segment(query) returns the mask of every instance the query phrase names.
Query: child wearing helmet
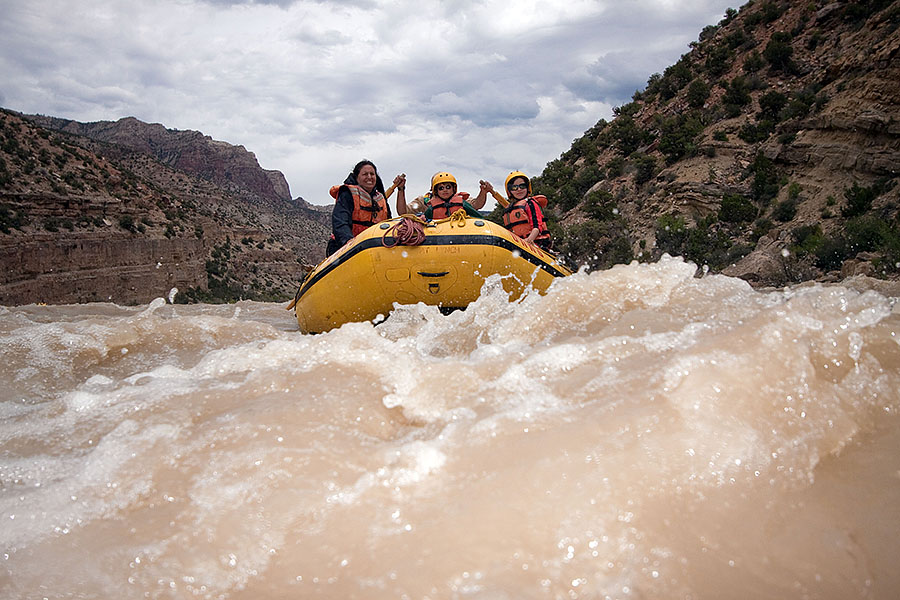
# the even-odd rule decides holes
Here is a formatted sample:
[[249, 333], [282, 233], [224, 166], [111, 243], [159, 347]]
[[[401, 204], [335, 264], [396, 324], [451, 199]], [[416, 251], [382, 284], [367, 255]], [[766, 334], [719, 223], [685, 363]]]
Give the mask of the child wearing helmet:
[[[550, 250], [552, 243], [551, 237], [542, 211], [549, 204], [545, 195], [533, 195], [530, 179], [521, 171], [513, 171], [507, 177], [505, 183], [508, 201], [502, 216], [505, 227], [526, 241], [534, 243], [544, 250]], [[493, 193], [493, 187], [489, 190]]]
[[[459, 210], [464, 210], [469, 215], [475, 217], [482, 215], [477, 211], [485, 205], [488, 190], [482, 181], [479, 194], [469, 203], [470, 194], [463, 192], [458, 192], [456, 178], [448, 172], [438, 172], [431, 178], [431, 190], [420, 198], [425, 206], [424, 215], [426, 219], [444, 219]], [[402, 210], [398, 201], [398, 211]]]

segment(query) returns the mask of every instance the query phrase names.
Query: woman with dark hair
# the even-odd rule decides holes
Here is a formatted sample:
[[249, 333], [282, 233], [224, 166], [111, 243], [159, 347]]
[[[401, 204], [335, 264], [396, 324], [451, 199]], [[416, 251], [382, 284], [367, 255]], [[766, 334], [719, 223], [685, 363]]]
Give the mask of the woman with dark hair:
[[[351, 239], [372, 225], [391, 218], [391, 212], [388, 204], [384, 186], [375, 166], [371, 161], [361, 160], [341, 185], [332, 187], [330, 193], [336, 200], [332, 214], [332, 234], [326, 247], [326, 256], [333, 254]], [[404, 173], [394, 177], [394, 186], [398, 190], [397, 206], [405, 206], [405, 187], [406, 179]]]

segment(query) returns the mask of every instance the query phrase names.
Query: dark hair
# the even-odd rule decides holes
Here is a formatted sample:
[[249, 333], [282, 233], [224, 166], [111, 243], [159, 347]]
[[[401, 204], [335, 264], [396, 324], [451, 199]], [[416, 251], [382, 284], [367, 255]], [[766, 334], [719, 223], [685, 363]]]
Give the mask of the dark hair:
[[366, 166], [370, 166], [375, 170], [376, 176], [376, 182], [375, 189], [382, 194], [385, 194], [385, 188], [381, 179], [377, 172], [377, 168], [374, 163], [366, 159], [364, 159], [355, 165], [351, 175], [354, 182], [356, 182], [360, 171]]
[[368, 165], [372, 167], [375, 171], [377, 176], [377, 168], [374, 163], [366, 159], [363, 159], [354, 167], [353, 172], [354, 177], [358, 176], [362, 168]]

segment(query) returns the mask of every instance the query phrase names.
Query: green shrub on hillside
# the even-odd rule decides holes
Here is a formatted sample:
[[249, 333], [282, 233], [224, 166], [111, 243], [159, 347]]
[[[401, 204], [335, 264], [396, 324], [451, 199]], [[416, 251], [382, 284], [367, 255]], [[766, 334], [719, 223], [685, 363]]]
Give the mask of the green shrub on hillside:
[[573, 162], [580, 158], [585, 158], [590, 160], [592, 153], [595, 158], [597, 151], [597, 145], [589, 138], [582, 136], [572, 142], [570, 149], [564, 152], [562, 156], [565, 160]]
[[554, 159], [547, 164], [539, 179], [541, 184], [553, 189], [559, 188], [563, 183], [571, 178], [574, 174], [574, 170], [572, 166], [559, 159]]
[[748, 172], [753, 175], [753, 180], [751, 184], [753, 199], [761, 206], [766, 206], [777, 194], [779, 189], [778, 176], [777, 170], [773, 162], [762, 153], [758, 153], [754, 161], [750, 166]]
[[78, 191], [83, 191], [85, 186], [83, 180], [77, 175], [73, 172], [69, 171], [64, 173], [62, 177], [63, 181], [70, 187]]
[[892, 4], [893, 0], [858, 0], [853, 2], [848, 2], [844, 5], [842, 17], [844, 21], [855, 25], [860, 26], [873, 15], [883, 10]]
[[5, 186], [12, 182], [12, 177], [7, 167], [5, 160], [0, 156], [0, 186]]
[[622, 157], [614, 157], [607, 162], [605, 166], [606, 168], [606, 178], [612, 179], [620, 176], [624, 173], [625, 161]]
[[586, 131], [584, 135], [592, 140], [596, 140], [602, 132], [609, 124], [605, 119], [601, 118], [596, 124]]
[[660, 136], [659, 149], [666, 157], [667, 163], [671, 164], [684, 157], [694, 155], [696, 151], [696, 139], [703, 129], [703, 123], [694, 115], [678, 115], [660, 121], [659, 124], [661, 132]]
[[657, 174], [657, 167], [656, 160], [653, 156], [641, 154], [636, 154], [632, 157], [635, 170], [634, 180], [637, 185], [641, 185], [651, 180]]
[[846, 242], [842, 236], [824, 239], [815, 252], [816, 259], [815, 264], [817, 267], [825, 271], [829, 271], [839, 269], [844, 261], [848, 256]]
[[656, 72], [656, 73], [651, 74], [643, 91], [639, 95], [640, 99], [648, 102], [653, 100], [659, 94], [659, 83], [662, 77], [660, 73]]
[[611, 221], [619, 218], [619, 212], [612, 194], [608, 191], [604, 190], [599, 190], [588, 194], [582, 207], [589, 218], [599, 222]]
[[693, 227], [688, 227], [682, 216], [664, 215], [657, 220], [656, 235], [658, 253], [668, 253], [675, 256], [681, 256], [698, 265], [706, 265], [717, 270], [723, 267], [749, 252], [749, 247], [742, 247], [737, 253], [731, 252], [732, 243], [728, 235], [716, 226], [718, 216], [710, 215], [700, 221]]
[[633, 101], [613, 108], [613, 113], [615, 117], [624, 116], [633, 117], [640, 109], [642, 105], [639, 101]]
[[749, 123], [745, 123], [741, 128], [738, 134], [739, 138], [750, 144], [758, 143], [767, 139], [774, 133], [775, 125], [771, 120], [762, 120], [755, 124]]
[[122, 215], [119, 219], [118, 223], [120, 227], [124, 229], [133, 233], [137, 231], [134, 219], [131, 215]]
[[595, 164], [591, 164], [580, 169], [577, 173], [574, 181], [579, 198], [585, 194], [594, 184], [603, 179], [603, 176], [599, 166]]
[[706, 25], [701, 31], [698, 37], [698, 42], [704, 42], [714, 37], [718, 30], [719, 30], [719, 26], [715, 25]]
[[791, 45], [792, 39], [791, 34], [784, 32], [777, 32], [772, 35], [763, 52], [763, 56], [774, 71], [779, 71], [790, 72], [793, 67], [791, 59], [793, 53], [793, 49]]
[[658, 90], [659, 94], [663, 100], [667, 100], [673, 97], [685, 86], [690, 82], [693, 76], [689, 60], [684, 54], [677, 63], [667, 68], [664, 72], [658, 83]]
[[825, 239], [820, 224], [802, 226], [792, 230], [791, 235], [794, 243], [791, 247], [791, 251], [796, 255], [800, 257], [815, 253], [822, 245]]
[[760, 24], [763, 22], [763, 16], [761, 12], [757, 11], [746, 16], [743, 21], [743, 28], [745, 32], [750, 33]]
[[606, 132], [611, 140], [611, 145], [613, 145], [621, 152], [623, 156], [628, 156], [638, 149], [642, 144], [644, 138], [644, 134], [630, 115], [619, 115], [613, 122]]
[[823, 34], [820, 30], [816, 29], [811, 34], [808, 39], [806, 43], [806, 48], [809, 50], [815, 50], [821, 42], [823, 38]]
[[881, 192], [875, 187], [861, 187], [855, 181], [852, 187], [845, 189], [844, 194], [847, 201], [847, 205], [841, 209], [842, 216], [846, 218], [851, 218], [862, 215], [870, 210], [875, 199]]
[[565, 212], [578, 205], [586, 191], [603, 178], [603, 174], [598, 166], [594, 164], [585, 167], [576, 172], [573, 168], [559, 160], [550, 162], [535, 186], [535, 191], [553, 197], [559, 210]]
[[733, 49], [737, 49], [743, 46], [748, 46], [754, 43], [753, 38], [749, 36], [742, 30], [738, 29], [726, 36], [725, 41], [729, 48]]
[[6, 204], [0, 204], [0, 233], [9, 234], [12, 228], [21, 229], [28, 224], [28, 220], [22, 212], [13, 210], [12, 207]]
[[788, 7], [788, 3], [778, 2], [771, 0], [761, 3], [760, 13], [763, 23], [768, 24], [774, 22], [784, 14]]
[[719, 269], [730, 263], [732, 259], [728, 252], [732, 245], [730, 238], [726, 233], [713, 226], [716, 222], [716, 215], [710, 215], [698, 222], [697, 226], [689, 230], [684, 250], [684, 257], [699, 265], [707, 265], [712, 268]]
[[891, 238], [896, 236], [896, 232], [891, 229], [890, 225], [883, 220], [871, 215], [862, 215], [849, 220], [846, 225], [846, 237], [848, 248], [854, 255], [859, 252], [870, 252], [882, 249], [889, 244]]
[[728, 83], [722, 98], [723, 103], [726, 109], [726, 114], [730, 117], [735, 117], [741, 114], [741, 108], [751, 102], [750, 88], [746, 79], [742, 76], [738, 76]]
[[612, 221], [602, 222], [590, 220], [572, 226], [564, 230], [555, 245], [564, 258], [567, 265], [577, 269], [584, 265], [590, 270], [609, 268], [616, 264], [627, 264], [634, 259], [629, 238], [620, 218]]
[[655, 231], [656, 245], [659, 251], [673, 255], [680, 255], [688, 233], [687, 226], [684, 218], [678, 215], [666, 214], [658, 217]]
[[[891, 272], [895, 273], [900, 272], [900, 230], [895, 223], [891, 229], [887, 239], [884, 240], [880, 249], [884, 257], [882, 271], [887, 273]], [[898, 13], [898, 20], [900, 20], [900, 13]]]
[[718, 214], [719, 221], [730, 223], [741, 223], [753, 221], [757, 216], [758, 210], [751, 201], [739, 194], [725, 194], [722, 200]]
[[720, 25], [726, 25], [730, 23], [730, 22], [734, 20], [738, 14], [738, 10], [733, 8], [728, 8], [725, 12], [724, 18], [720, 21]]
[[772, 217], [779, 222], [789, 222], [796, 216], [797, 210], [797, 200], [795, 199], [789, 198], [776, 204], [776, 205], [772, 212]]
[[815, 106], [819, 110], [828, 101], [827, 96], [818, 97], [819, 86], [811, 86], [791, 94], [787, 105], [780, 112], [778, 116], [780, 121], [805, 118]]
[[706, 71], [714, 80], [718, 78], [729, 70], [734, 56], [732, 49], [726, 45], [719, 45], [712, 48], [707, 56], [704, 67]]
[[699, 78], [692, 81], [688, 88], [686, 98], [690, 107], [697, 109], [702, 108], [710, 94], [710, 89], [706, 82]]
[[873, 215], [865, 215], [852, 218], [847, 222], [844, 234], [825, 239], [816, 250], [816, 266], [826, 271], [839, 269], [844, 261], [854, 257], [861, 252], [867, 252], [881, 254], [873, 262], [884, 273], [900, 271], [900, 232], [896, 220], [892, 223]]
[[764, 58], [755, 50], [750, 53], [744, 61], [743, 66], [743, 70], [747, 73], [755, 73], [763, 68], [766, 64]]
[[776, 123], [780, 120], [779, 116], [782, 110], [788, 102], [788, 97], [780, 92], [774, 91], [767, 93], [760, 97], [759, 101], [760, 111], [757, 116], [758, 120], [769, 120]]

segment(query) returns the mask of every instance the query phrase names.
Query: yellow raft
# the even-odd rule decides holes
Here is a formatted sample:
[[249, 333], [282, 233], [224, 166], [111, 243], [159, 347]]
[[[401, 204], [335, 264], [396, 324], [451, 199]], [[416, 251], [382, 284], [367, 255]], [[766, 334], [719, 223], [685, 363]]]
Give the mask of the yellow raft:
[[[492, 274], [503, 274], [503, 287], [515, 301], [529, 285], [543, 294], [555, 278], [573, 273], [553, 256], [512, 233], [502, 226], [482, 218], [472, 218], [459, 211], [449, 218], [426, 223], [408, 215], [371, 226], [309, 272], [300, 285], [293, 301], [287, 308], [294, 308], [300, 330], [305, 333], [325, 332], [349, 322], [369, 321], [388, 316], [394, 305], [423, 303], [440, 307], [445, 312], [466, 307], [479, 297], [485, 279]], [[401, 245], [410, 242], [409, 237], [415, 237], [419, 245]], [[415, 236], [405, 235], [414, 230]]]

